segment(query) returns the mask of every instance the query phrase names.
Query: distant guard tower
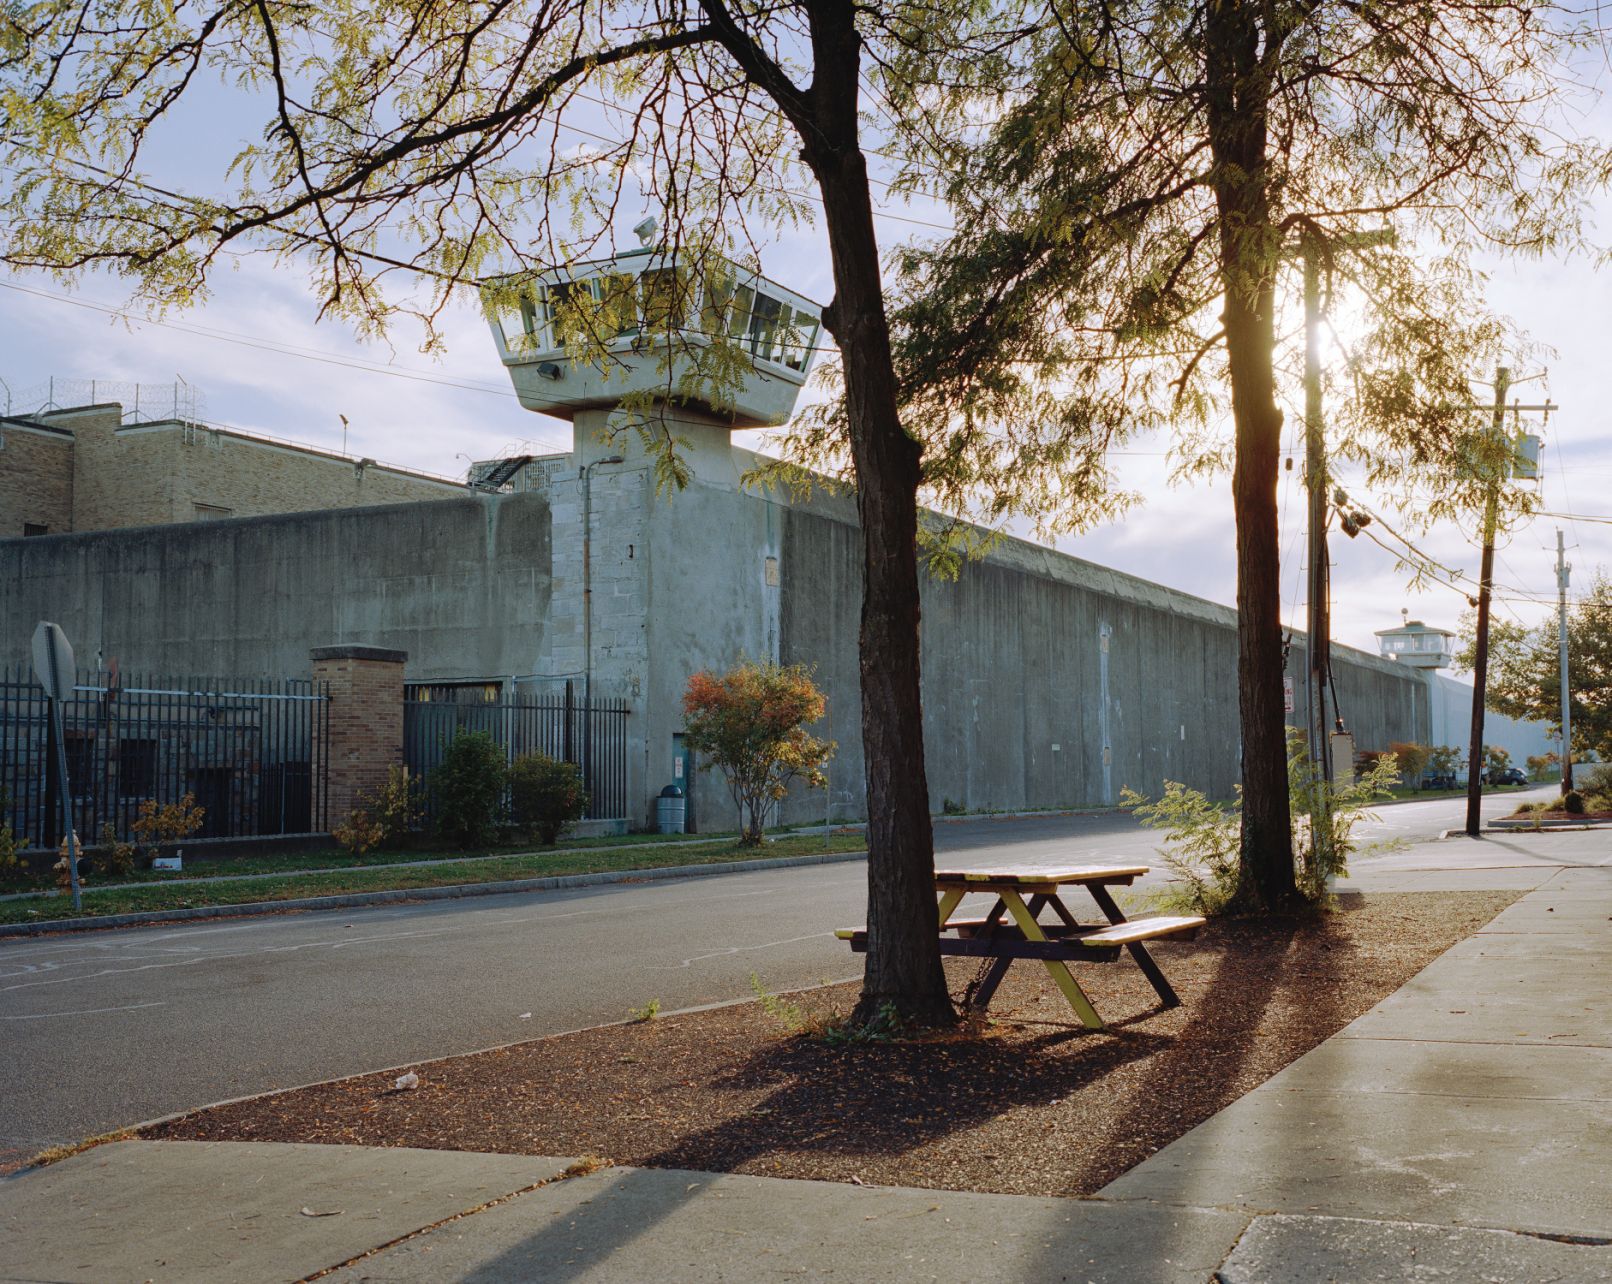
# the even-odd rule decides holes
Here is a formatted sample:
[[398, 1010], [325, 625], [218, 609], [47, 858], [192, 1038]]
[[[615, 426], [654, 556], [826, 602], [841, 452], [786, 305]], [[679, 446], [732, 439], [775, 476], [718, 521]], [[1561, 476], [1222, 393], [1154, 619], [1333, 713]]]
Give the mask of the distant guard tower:
[[1454, 662], [1453, 634], [1449, 631], [1429, 626], [1420, 621], [1406, 618], [1401, 627], [1377, 631], [1381, 654], [1390, 660], [1415, 668], [1432, 671], [1448, 667]]
[[[648, 418], [667, 425], [691, 444], [687, 454], [695, 474], [716, 481], [730, 480], [729, 436], [733, 430], [780, 426], [790, 418], [811, 366], [821, 323], [821, 307], [802, 296], [725, 260], [703, 261], [697, 268], [680, 263], [677, 253], [652, 245], [656, 225], [647, 219], [635, 229], [646, 244], [608, 259], [582, 262], [523, 281], [507, 278], [495, 283], [506, 304], [492, 318], [493, 335], [522, 407], [573, 422], [575, 465], [582, 468], [603, 457], [640, 451], [635, 433], [609, 432], [626, 425], [611, 419], [628, 399], [649, 403]], [[736, 370], [729, 361], [719, 382], [709, 377], [719, 362], [709, 360], [714, 339], [724, 336], [738, 348], [749, 368]], [[588, 326], [593, 352], [580, 360], [565, 331]]]

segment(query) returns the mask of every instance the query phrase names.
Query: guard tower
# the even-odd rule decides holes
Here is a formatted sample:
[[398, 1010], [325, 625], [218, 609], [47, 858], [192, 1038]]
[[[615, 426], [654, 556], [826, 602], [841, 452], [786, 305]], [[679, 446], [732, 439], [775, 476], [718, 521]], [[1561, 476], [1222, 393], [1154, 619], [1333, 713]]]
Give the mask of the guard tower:
[[[729, 437], [733, 430], [779, 426], [788, 420], [811, 367], [821, 323], [821, 307], [802, 296], [726, 260], [681, 263], [678, 252], [649, 245], [529, 278], [503, 278], [490, 284], [491, 325], [498, 350], [523, 407], [573, 422], [575, 462], [580, 467], [604, 456], [642, 450], [633, 433], [619, 434], [607, 445], [602, 434], [625, 400], [640, 399], [691, 445], [690, 461], [697, 476], [732, 472]], [[713, 341], [724, 337], [738, 348], [747, 367], [713, 359]], [[647, 220], [636, 229], [645, 240], [653, 239], [654, 225]], [[590, 357], [580, 357], [585, 334]]]
[[1430, 671], [1445, 668], [1452, 665], [1454, 636], [1449, 631], [1429, 626], [1421, 621], [1407, 619], [1400, 627], [1376, 632], [1382, 656], [1407, 666]]
[[[548, 520], [551, 571], [544, 591], [529, 595], [537, 611], [528, 673], [535, 682], [567, 682], [587, 705], [596, 698], [622, 700], [631, 711], [622, 759], [613, 768], [581, 751], [595, 797], [618, 770], [629, 824], [654, 824], [655, 799], [669, 782], [685, 789], [685, 818], [705, 828], [728, 814], [720, 795], [689, 778], [680, 702], [692, 670], [727, 665], [742, 655], [777, 658], [781, 639], [783, 531], [779, 501], [744, 491], [740, 483], [754, 458], [731, 441], [733, 431], [782, 425], [789, 419], [811, 368], [821, 324], [820, 306], [727, 260], [695, 259], [657, 244], [648, 219], [636, 229], [644, 246], [555, 271], [488, 282], [484, 296], [497, 349], [523, 407], [572, 422], [574, 439], [570, 454], [534, 458], [524, 455], [472, 465], [472, 484], [481, 491], [541, 491]], [[662, 503], [651, 455], [661, 430], [674, 437], [693, 484]], [[488, 504], [490, 538], [498, 539], [504, 504]], [[633, 425], [647, 419], [649, 444]]]

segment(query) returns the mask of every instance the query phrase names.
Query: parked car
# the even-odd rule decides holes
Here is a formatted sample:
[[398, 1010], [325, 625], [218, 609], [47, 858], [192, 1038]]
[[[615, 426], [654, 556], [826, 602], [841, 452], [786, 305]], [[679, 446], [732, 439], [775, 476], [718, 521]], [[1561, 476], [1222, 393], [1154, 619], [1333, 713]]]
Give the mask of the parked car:
[[1521, 785], [1527, 783], [1527, 777], [1524, 771], [1514, 766], [1510, 766], [1502, 769], [1493, 769], [1486, 774], [1489, 785]]
[[1457, 786], [1457, 781], [1454, 773], [1427, 773], [1422, 777], [1420, 788], [1427, 790], [1441, 789], [1446, 790], [1454, 790]]

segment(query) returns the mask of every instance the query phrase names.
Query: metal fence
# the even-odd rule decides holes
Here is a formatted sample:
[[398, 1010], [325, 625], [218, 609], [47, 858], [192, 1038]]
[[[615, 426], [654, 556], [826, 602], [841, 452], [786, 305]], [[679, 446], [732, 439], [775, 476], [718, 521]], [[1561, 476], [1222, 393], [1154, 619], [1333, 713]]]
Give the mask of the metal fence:
[[[314, 833], [328, 830], [328, 783], [319, 756], [328, 733], [329, 701], [324, 685], [307, 681], [123, 678], [82, 672], [63, 712], [68, 787], [76, 831], [84, 842], [96, 842], [106, 824], [125, 840], [143, 802], [173, 803], [189, 792], [205, 812], [198, 838]], [[0, 790], [5, 791], [7, 821], [23, 845], [54, 847], [61, 841], [60, 783], [54, 731], [45, 694], [29, 672], [0, 670]]]
[[64, 409], [115, 402], [122, 405], [122, 422], [129, 424], [171, 419], [191, 423], [198, 421], [206, 412], [205, 397], [198, 387], [177, 376], [174, 382], [160, 384], [54, 377], [23, 387], [0, 378], [0, 401], [7, 415], [28, 416]]
[[425, 782], [426, 817], [429, 822], [433, 805], [429, 774], [441, 761], [451, 739], [464, 732], [486, 732], [504, 749], [508, 762], [534, 751], [581, 766], [590, 798], [587, 819], [627, 817], [627, 701], [620, 699], [586, 699], [576, 694], [568, 681], [563, 690], [550, 696], [471, 702], [413, 699], [404, 701], [404, 758], [411, 774]]

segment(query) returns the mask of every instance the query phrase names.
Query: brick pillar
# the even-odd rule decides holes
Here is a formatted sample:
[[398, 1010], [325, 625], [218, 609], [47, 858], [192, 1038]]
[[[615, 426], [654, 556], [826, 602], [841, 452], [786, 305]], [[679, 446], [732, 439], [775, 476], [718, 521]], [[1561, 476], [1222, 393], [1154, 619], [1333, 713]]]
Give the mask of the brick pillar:
[[325, 769], [328, 779], [328, 825], [339, 825], [354, 807], [359, 794], [374, 791], [385, 781], [389, 766], [403, 762], [403, 709], [406, 651], [360, 645], [340, 645], [313, 649], [310, 653], [313, 681], [325, 684], [330, 697], [327, 739], [316, 748], [315, 761]]

